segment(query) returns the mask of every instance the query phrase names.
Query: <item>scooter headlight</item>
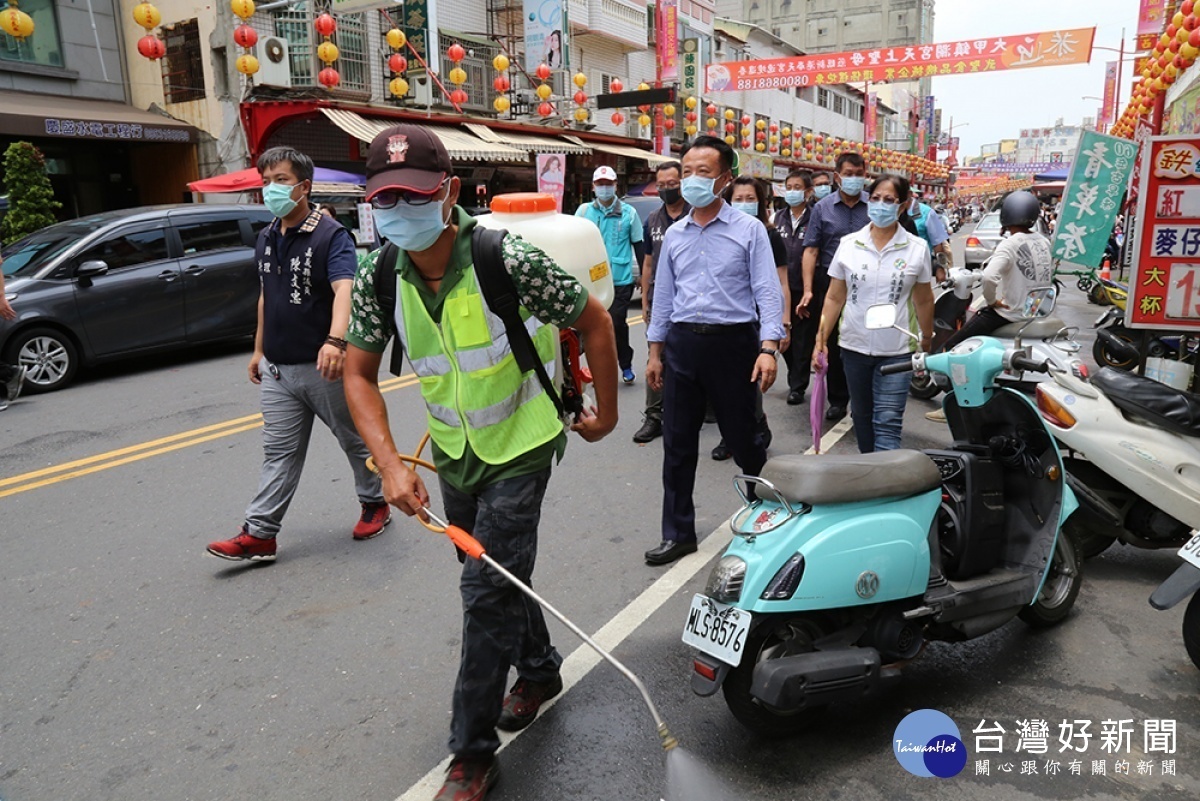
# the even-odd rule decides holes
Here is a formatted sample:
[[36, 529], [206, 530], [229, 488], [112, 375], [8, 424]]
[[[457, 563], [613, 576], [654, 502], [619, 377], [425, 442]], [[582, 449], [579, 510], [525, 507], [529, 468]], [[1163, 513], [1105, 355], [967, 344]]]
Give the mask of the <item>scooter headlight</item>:
[[736, 556], [724, 556], [714, 567], [709, 577], [705, 591], [706, 595], [719, 602], [726, 603], [736, 603], [740, 598], [745, 578], [747, 566], [745, 561]]
[[790, 600], [797, 588], [804, 573], [804, 559], [801, 553], [795, 553], [777, 572], [765, 589], [761, 596], [761, 600]]

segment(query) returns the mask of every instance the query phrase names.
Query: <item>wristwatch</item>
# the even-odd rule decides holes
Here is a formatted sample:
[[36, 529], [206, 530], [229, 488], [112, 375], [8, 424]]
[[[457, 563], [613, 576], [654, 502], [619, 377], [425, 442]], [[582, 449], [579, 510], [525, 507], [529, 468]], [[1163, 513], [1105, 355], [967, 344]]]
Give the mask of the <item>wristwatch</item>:
[[760, 354], [771, 355], [769, 356], [775, 357], [778, 355], [778, 351], [774, 349], [764, 347], [760, 349]]

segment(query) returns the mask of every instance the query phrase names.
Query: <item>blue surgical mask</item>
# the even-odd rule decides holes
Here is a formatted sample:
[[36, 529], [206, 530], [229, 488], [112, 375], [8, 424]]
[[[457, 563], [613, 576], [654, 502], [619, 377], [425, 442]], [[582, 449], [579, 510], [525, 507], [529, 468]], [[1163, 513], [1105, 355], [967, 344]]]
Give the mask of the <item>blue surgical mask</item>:
[[868, 201], [868, 214], [870, 219], [877, 227], [884, 228], [888, 227], [896, 223], [899, 217], [900, 208], [899, 204], [891, 204], [880, 202]]
[[851, 196], [859, 195], [863, 191], [865, 184], [865, 177], [861, 176], [845, 176], [841, 178], [842, 193]]
[[298, 202], [290, 197], [295, 185], [289, 185], [274, 183], [269, 183], [262, 190], [264, 203], [270, 212], [278, 218], [284, 218], [294, 210]]
[[822, 199], [826, 197], [831, 193], [832, 187], [828, 184], [824, 184], [820, 185], [815, 185], [813, 190], [814, 196], [818, 199]]
[[681, 189], [684, 199], [695, 208], [704, 208], [712, 204], [717, 198], [714, 191], [715, 179], [710, 177], [694, 176], [684, 177], [681, 182]]
[[731, 205], [736, 210], [747, 214], [753, 217], [757, 217], [758, 211], [758, 205], [757, 201], [734, 201]]
[[802, 205], [805, 201], [805, 191], [801, 189], [802, 190], [785, 190], [785, 201], [789, 207], [794, 207]]
[[404, 251], [417, 252], [426, 250], [435, 243], [447, 225], [444, 215], [444, 200], [437, 200], [423, 205], [415, 206], [401, 202], [388, 209], [374, 209], [373, 213], [376, 227], [381, 237], [391, 242]]
[[615, 196], [615, 185], [602, 185], [594, 187], [595, 193], [595, 197], [602, 202], [606, 203], [612, 200]]

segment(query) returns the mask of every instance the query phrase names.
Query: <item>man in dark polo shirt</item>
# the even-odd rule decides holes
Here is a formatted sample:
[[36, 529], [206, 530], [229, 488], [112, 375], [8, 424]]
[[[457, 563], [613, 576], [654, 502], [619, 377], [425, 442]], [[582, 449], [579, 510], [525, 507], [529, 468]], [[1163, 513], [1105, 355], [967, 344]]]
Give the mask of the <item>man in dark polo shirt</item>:
[[[642, 315], [643, 321], [648, 327], [651, 317], [656, 262], [663, 238], [668, 228], [687, 214], [691, 207], [681, 196], [681, 165], [676, 161], [661, 163], [656, 169], [656, 188], [663, 205], [649, 215], [644, 226], [643, 241], [647, 244], [641, 275]], [[641, 444], [647, 443], [662, 435], [662, 391], [647, 384], [646, 401], [643, 424], [633, 436], [633, 442]]]
[[[816, 334], [820, 324], [819, 318], [829, 284], [828, 269], [843, 237], [864, 228], [869, 223], [867, 195], [865, 191], [866, 169], [862, 156], [853, 152], [842, 152], [837, 159], [838, 190], [817, 203], [812, 209], [805, 234], [802, 271], [803, 293], [795, 311], [802, 320], [799, 333], [794, 335], [792, 348], [800, 348], [794, 356], [798, 368], [804, 371], [805, 386]], [[838, 330], [834, 326], [828, 339], [828, 362], [827, 387], [829, 406], [825, 419], [836, 420], [845, 417], [850, 398], [837, 339]]]
[[370, 453], [355, 429], [345, 398], [342, 377], [351, 304], [351, 287], [358, 263], [351, 235], [334, 219], [309, 206], [314, 167], [310, 158], [288, 147], [274, 147], [262, 154], [257, 165], [264, 181], [263, 200], [276, 219], [258, 234], [255, 259], [261, 282], [255, 349], [248, 366], [249, 380], [261, 388], [264, 457], [258, 492], [247, 509], [244, 522], [234, 538], [211, 543], [207, 550], [211, 555], [234, 561], [275, 561], [276, 536], [297, 489], [315, 417], [329, 427], [350, 462], [362, 513], [351, 535], [356, 541], [376, 537], [390, 520], [389, 506], [383, 499], [381, 480], [365, 466]]

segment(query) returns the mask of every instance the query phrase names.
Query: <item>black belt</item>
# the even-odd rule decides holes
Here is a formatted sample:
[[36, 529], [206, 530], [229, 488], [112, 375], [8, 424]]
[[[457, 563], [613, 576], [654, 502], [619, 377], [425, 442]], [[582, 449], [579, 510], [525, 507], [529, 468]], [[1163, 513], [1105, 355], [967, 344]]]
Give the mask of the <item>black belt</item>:
[[731, 324], [709, 324], [682, 322], [672, 323], [693, 333], [705, 335], [728, 334], [748, 330], [757, 331], [757, 324], [753, 322], [746, 322]]

